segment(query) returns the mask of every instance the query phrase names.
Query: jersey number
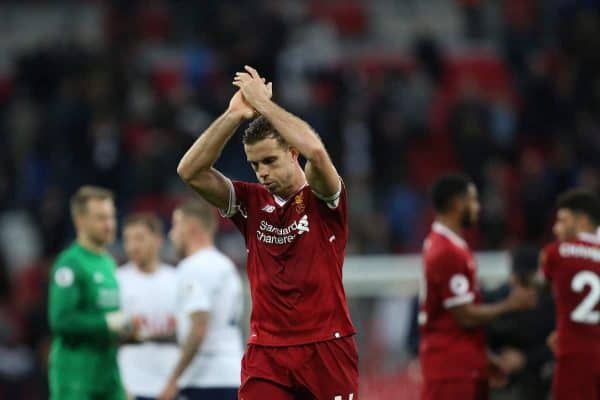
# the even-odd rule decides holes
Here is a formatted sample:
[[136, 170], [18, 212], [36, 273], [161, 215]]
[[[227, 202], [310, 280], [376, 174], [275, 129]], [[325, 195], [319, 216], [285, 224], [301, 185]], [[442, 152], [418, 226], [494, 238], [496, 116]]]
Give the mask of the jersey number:
[[571, 283], [572, 290], [578, 293], [582, 292], [586, 286], [590, 288], [588, 295], [583, 300], [571, 313], [571, 319], [575, 322], [587, 324], [596, 324], [600, 323], [600, 311], [595, 310], [596, 306], [600, 303], [600, 277], [592, 271], [581, 271], [575, 275]]

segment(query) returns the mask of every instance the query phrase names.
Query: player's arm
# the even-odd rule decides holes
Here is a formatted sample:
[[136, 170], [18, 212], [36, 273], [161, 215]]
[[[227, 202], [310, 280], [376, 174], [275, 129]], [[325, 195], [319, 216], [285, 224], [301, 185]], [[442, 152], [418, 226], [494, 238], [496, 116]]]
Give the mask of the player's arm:
[[512, 306], [510, 303], [505, 300], [496, 303], [488, 304], [474, 304], [472, 303], [455, 306], [450, 308], [450, 311], [456, 321], [464, 328], [472, 328], [487, 324], [492, 320], [506, 313], [516, 310], [517, 308]]
[[213, 166], [219, 157], [224, 147], [244, 120], [252, 118], [256, 113], [245, 101], [239, 90], [231, 99], [228, 109], [206, 129], [182, 157], [177, 168], [177, 173], [184, 181], [209, 202], [220, 209], [228, 209], [230, 196], [230, 185], [226, 177], [216, 170]]
[[516, 311], [524, 310], [532, 308], [536, 304], [537, 298], [535, 289], [526, 287], [519, 285], [515, 285], [506, 299], [490, 304], [478, 304], [470, 303], [462, 304], [449, 308], [450, 312], [458, 323], [465, 328], [472, 328], [487, 324], [492, 320], [504, 314]]
[[49, 323], [51, 330], [54, 334], [79, 336], [91, 336], [108, 337], [112, 330], [116, 333], [124, 333], [130, 328], [128, 319], [120, 312], [105, 313], [101, 311], [93, 312], [80, 310], [78, 306], [80, 302], [82, 292], [80, 279], [77, 275], [77, 269], [69, 266], [62, 266], [61, 262], [58, 267], [53, 268], [49, 292]]
[[431, 262], [437, 264], [434, 270], [438, 271], [435, 280], [439, 286], [444, 306], [451, 314], [458, 324], [465, 328], [472, 328], [484, 325], [503, 314], [518, 310], [530, 308], [535, 304], [536, 298], [535, 291], [516, 284], [506, 299], [491, 304], [475, 304], [476, 295], [475, 288], [477, 282], [473, 281], [474, 275], [469, 272], [469, 268], [464, 259], [453, 252], [441, 252]]
[[266, 118], [289, 145], [297, 149], [307, 161], [305, 170], [308, 183], [314, 191], [325, 198], [330, 198], [338, 193], [341, 185], [339, 176], [323, 143], [319, 137], [307, 123], [284, 109], [271, 100], [272, 89], [271, 82], [267, 85], [254, 68], [246, 66], [246, 72], [237, 73], [234, 84], [241, 89], [244, 97], [255, 110]]
[[205, 311], [195, 311], [190, 314], [190, 318], [191, 326], [189, 334], [180, 348], [180, 357], [169, 379], [165, 388], [159, 397], [160, 400], [170, 400], [174, 398], [177, 392], [177, 382], [194, 358], [198, 351], [205, 336], [210, 313]]
[[80, 284], [77, 280], [73, 268], [65, 266], [54, 269], [49, 291], [49, 323], [51, 331], [55, 334], [64, 335], [88, 335], [92, 334], [101, 335], [109, 335], [108, 327], [103, 313], [89, 312], [85, 312], [78, 309], [81, 296]]

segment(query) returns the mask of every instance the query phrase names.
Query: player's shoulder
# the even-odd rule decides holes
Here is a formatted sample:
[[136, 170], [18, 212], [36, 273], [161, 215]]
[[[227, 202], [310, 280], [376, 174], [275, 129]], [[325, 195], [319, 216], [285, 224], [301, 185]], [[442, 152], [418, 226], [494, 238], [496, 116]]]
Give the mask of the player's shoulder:
[[54, 262], [53, 266], [53, 270], [66, 266], [72, 269], [79, 269], [80, 267], [81, 254], [77, 246], [73, 243], [66, 248], [57, 255]]
[[559, 248], [561, 243], [567, 243], [556, 240], [545, 245], [542, 249], [542, 253], [548, 256], [555, 254], [559, 252]]
[[74, 245], [70, 245], [60, 253], [56, 257], [52, 267], [50, 280], [52, 284], [66, 289], [77, 281], [77, 277], [80, 273], [81, 266], [80, 261], [80, 257]]
[[195, 253], [187, 257], [179, 263], [177, 270], [186, 273], [193, 272], [206, 273], [206, 271], [216, 271], [233, 266], [233, 262], [227, 256], [217, 249], [213, 247]]
[[447, 238], [434, 232], [432, 232], [425, 241], [423, 255], [426, 274], [437, 274], [459, 270], [463, 270], [470, 262], [467, 251], [463, 248], [453, 243]]
[[468, 249], [460, 246], [453, 242], [448, 238], [436, 232], [431, 232], [424, 241], [423, 250], [424, 252], [429, 258], [434, 259], [447, 257], [456, 258], [463, 258]]
[[206, 254], [206, 256], [214, 266], [214, 271], [222, 271], [227, 272], [235, 270], [235, 265], [231, 259], [225, 254], [216, 248], [211, 248]]
[[545, 266], [549, 263], [552, 263], [553, 260], [556, 260], [559, 254], [559, 249], [561, 241], [556, 240], [549, 243], [542, 247], [539, 254], [539, 261], [540, 265]]

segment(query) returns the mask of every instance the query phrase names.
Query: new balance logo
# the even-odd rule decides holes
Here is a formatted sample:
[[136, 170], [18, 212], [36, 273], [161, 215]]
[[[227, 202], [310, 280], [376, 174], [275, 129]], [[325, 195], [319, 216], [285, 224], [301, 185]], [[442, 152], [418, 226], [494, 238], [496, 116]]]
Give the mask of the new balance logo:
[[262, 211], [264, 211], [268, 213], [272, 213], [277, 208], [273, 205], [267, 204], [262, 209]]
[[298, 222], [297, 228], [299, 236], [300, 235], [301, 235], [305, 232], [309, 232], [309, 225], [307, 215], [304, 215]]

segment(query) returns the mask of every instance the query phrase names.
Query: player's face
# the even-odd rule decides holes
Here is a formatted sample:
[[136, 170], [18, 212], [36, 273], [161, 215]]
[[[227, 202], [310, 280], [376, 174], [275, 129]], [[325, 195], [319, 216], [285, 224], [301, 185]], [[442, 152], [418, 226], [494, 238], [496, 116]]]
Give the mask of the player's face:
[[576, 228], [576, 215], [571, 211], [567, 209], [558, 209], [556, 216], [556, 220], [553, 227], [553, 231], [558, 240], [567, 240], [576, 236], [577, 233]]
[[90, 199], [86, 206], [86, 210], [77, 217], [79, 221], [78, 226], [89, 239], [91, 241], [99, 247], [105, 246], [113, 241], [115, 237], [116, 226], [115, 207], [113, 201], [109, 199]]
[[160, 237], [149, 229], [149, 227], [141, 223], [134, 223], [125, 227], [123, 233], [124, 246], [127, 255], [130, 260], [140, 267], [144, 267], [156, 260], [160, 249], [161, 241]]
[[297, 163], [298, 155], [297, 151], [289, 147], [284, 147], [275, 138], [267, 138], [255, 143], [244, 145], [247, 159], [255, 173], [259, 182], [270, 192], [274, 194], [284, 194], [289, 189]]
[[179, 210], [174, 210], [172, 217], [172, 227], [169, 233], [169, 237], [171, 240], [176, 253], [180, 257], [185, 257], [185, 241], [187, 226], [183, 213]]
[[466, 195], [464, 197], [462, 213], [461, 218], [461, 222], [462, 226], [466, 228], [475, 225], [479, 219], [480, 207], [477, 188], [472, 183], [468, 187]]

